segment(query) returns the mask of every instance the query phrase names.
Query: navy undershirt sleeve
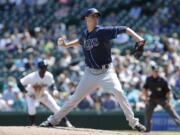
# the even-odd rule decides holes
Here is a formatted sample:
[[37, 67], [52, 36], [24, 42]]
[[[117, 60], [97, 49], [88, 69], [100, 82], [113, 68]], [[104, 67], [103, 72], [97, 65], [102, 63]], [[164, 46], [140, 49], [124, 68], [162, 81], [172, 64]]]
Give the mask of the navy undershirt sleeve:
[[125, 26], [113, 26], [109, 27], [104, 27], [100, 30], [101, 34], [103, 37], [104, 38], [108, 40], [116, 38], [118, 34], [125, 33], [126, 32], [126, 28], [128, 27]]

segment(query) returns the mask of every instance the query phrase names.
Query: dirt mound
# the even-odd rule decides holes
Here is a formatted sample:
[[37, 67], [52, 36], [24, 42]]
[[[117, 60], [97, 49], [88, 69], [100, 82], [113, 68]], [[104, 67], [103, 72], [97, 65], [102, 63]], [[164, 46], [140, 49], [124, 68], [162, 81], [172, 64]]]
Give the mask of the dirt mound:
[[122, 134], [120, 132], [112, 131], [100, 130], [92, 129], [76, 128], [57, 127], [51, 128], [45, 128], [33, 126], [31, 127], [25, 126], [27, 127], [19, 126], [1, 126], [0, 129], [0, 135], [127, 135], [129, 135], [124, 133]]
[[167, 132], [158, 131], [160, 132], [142, 133], [141, 133], [134, 131], [118, 131], [100, 130], [93, 129], [79, 128], [71, 128], [63, 127], [45, 128], [33, 126], [30, 127], [26, 126], [0, 126], [0, 135], [180, 135], [178, 131], [174, 132], [168, 131], [170, 132], [165, 131]]

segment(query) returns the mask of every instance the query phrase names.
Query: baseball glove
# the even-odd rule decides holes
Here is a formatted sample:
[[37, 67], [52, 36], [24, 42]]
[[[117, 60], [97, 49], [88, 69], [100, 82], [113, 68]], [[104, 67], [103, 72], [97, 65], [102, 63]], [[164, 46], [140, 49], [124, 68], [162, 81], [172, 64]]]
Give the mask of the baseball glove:
[[136, 42], [135, 47], [135, 51], [134, 55], [136, 59], [140, 59], [141, 55], [142, 56], [144, 49], [145, 42], [143, 39], [142, 41]]
[[44, 93], [44, 89], [42, 85], [36, 84], [34, 85], [33, 86], [35, 93], [36, 98], [37, 97], [41, 97]]

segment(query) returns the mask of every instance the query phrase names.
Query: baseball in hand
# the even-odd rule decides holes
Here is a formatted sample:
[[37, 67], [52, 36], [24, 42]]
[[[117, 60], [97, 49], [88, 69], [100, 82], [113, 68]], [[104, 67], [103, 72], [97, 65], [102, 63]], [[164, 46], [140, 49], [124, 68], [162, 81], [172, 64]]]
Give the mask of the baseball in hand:
[[65, 44], [65, 40], [64, 37], [62, 37], [58, 39], [58, 44], [59, 46], [63, 46]]

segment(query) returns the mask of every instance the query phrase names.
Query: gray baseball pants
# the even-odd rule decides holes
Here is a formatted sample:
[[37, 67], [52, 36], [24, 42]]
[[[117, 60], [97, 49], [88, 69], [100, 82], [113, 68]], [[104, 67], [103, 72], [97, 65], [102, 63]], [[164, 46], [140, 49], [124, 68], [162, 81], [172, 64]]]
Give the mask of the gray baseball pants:
[[110, 93], [112, 93], [115, 97], [120, 105], [125, 115], [126, 119], [129, 123], [129, 124], [133, 129], [138, 123], [139, 125], [139, 119], [135, 118], [134, 115], [134, 114], [126, 98], [124, 95], [121, 85], [115, 72], [112, 65], [107, 69], [102, 69], [98, 70], [94, 69], [91, 69], [87, 67], [84, 74], [79, 83], [76, 89], [74, 94], [70, 97], [68, 101], [67, 100], [63, 106], [62, 106], [61, 110], [56, 113], [47, 119], [53, 125], [55, 125], [59, 123], [63, 117], [65, 117], [71, 110], [77, 106], [80, 102], [87, 94], [91, 93], [96, 90], [96, 89], [99, 85], [102, 86], [104, 91]]

